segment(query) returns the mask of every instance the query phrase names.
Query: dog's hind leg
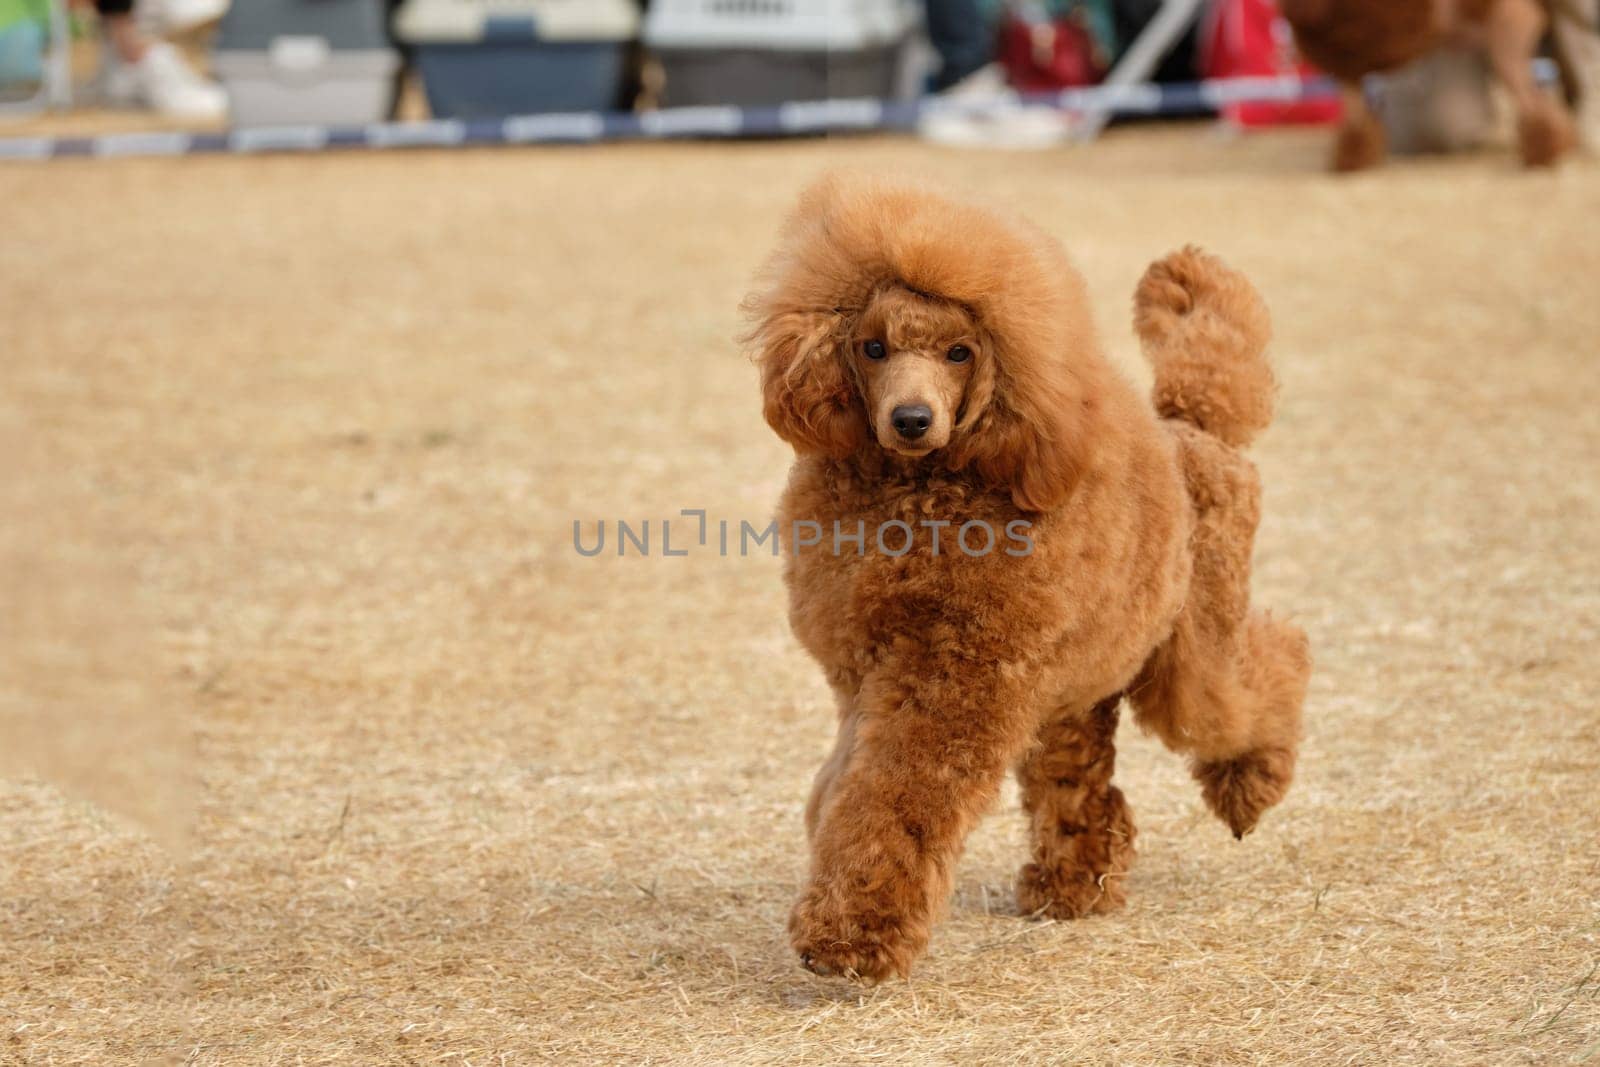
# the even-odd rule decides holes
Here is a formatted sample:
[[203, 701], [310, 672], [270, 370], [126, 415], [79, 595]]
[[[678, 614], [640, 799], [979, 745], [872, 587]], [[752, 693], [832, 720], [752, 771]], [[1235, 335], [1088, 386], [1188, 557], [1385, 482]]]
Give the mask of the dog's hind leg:
[[1210, 809], [1239, 837], [1253, 829], [1264, 812], [1282, 800], [1292, 780], [1297, 757], [1304, 695], [1311, 666], [1307, 638], [1297, 627], [1255, 611], [1223, 642], [1191, 618], [1181, 619], [1172, 637], [1153, 654], [1128, 692], [1139, 725], [1159, 736], [1170, 749], [1191, 756], [1191, 770]]
[[1539, 86], [1532, 72], [1532, 63], [1547, 27], [1546, 13], [1539, 0], [1498, 0], [1489, 7], [1486, 20], [1489, 57], [1498, 77], [1513, 97], [1518, 115], [1518, 136], [1523, 162], [1528, 167], [1551, 166], [1574, 145], [1576, 137], [1572, 118], [1565, 104]]
[[1304, 634], [1290, 625], [1250, 611], [1250, 574], [1254, 537], [1261, 513], [1259, 475], [1241, 449], [1270, 421], [1274, 383], [1265, 350], [1270, 325], [1264, 304], [1246, 280], [1210, 257], [1187, 249], [1151, 266], [1136, 297], [1136, 323], [1156, 374], [1154, 402], [1173, 438], [1194, 516], [1190, 547], [1193, 567], [1186, 599], [1167, 640], [1156, 648], [1127, 693], [1137, 721], [1175, 750], [1189, 755], [1210, 807], [1240, 836], [1252, 828], [1263, 812], [1282, 798], [1292, 776], [1311, 657]]
[[1311, 664], [1307, 638], [1297, 627], [1249, 608], [1250, 559], [1260, 510], [1258, 480], [1253, 466], [1243, 455], [1212, 436], [1181, 423], [1171, 422], [1197, 520], [1192, 536], [1193, 572], [1188, 596], [1168, 639], [1154, 651], [1127, 693], [1137, 722], [1174, 750], [1188, 755], [1209, 807], [1240, 837], [1254, 827], [1264, 811], [1282, 799], [1292, 779], [1301, 727], [1303, 701]]
[[1600, 0], [1545, 0], [1550, 14], [1555, 55], [1560, 71], [1567, 101], [1574, 109], [1579, 141], [1592, 151], [1600, 149]]
[[1248, 726], [1248, 742], [1238, 753], [1218, 752], [1211, 758], [1197, 757], [1192, 769], [1209, 807], [1240, 837], [1254, 827], [1263, 813], [1283, 799], [1293, 778], [1302, 726], [1302, 710], [1311, 664], [1308, 639], [1300, 628], [1262, 612], [1252, 612], [1243, 628], [1235, 677]]
[[1135, 857], [1135, 831], [1131, 812], [1120, 790], [1111, 784], [1115, 759], [1114, 741], [1121, 694], [1103, 700], [1087, 712], [1077, 707], [1048, 722], [1040, 732], [1037, 746], [1027, 754], [1018, 769], [1023, 808], [1030, 820], [1032, 857], [1019, 874], [1016, 893], [1020, 912], [1062, 920], [1115, 911], [1126, 903], [1123, 881]]

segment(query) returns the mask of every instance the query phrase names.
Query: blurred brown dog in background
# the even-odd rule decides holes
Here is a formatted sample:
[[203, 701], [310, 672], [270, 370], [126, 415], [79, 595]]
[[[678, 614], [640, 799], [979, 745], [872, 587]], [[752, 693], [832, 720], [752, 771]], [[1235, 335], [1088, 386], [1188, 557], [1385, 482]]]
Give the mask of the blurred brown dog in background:
[[[1393, 71], [1448, 43], [1465, 44], [1484, 50], [1517, 109], [1520, 153], [1527, 166], [1550, 166], [1577, 143], [1571, 110], [1593, 94], [1593, 69], [1586, 69], [1575, 51], [1594, 52], [1594, 12], [1583, 8], [1587, 0], [1281, 0], [1281, 10], [1294, 28], [1297, 43], [1306, 58], [1345, 84], [1347, 114], [1334, 146], [1333, 168], [1342, 172], [1363, 169], [1382, 161], [1386, 152], [1384, 129], [1367, 106], [1359, 84], [1366, 75]], [[1531, 65], [1546, 31], [1555, 29], [1556, 57], [1562, 74], [1563, 100], [1540, 88]]]

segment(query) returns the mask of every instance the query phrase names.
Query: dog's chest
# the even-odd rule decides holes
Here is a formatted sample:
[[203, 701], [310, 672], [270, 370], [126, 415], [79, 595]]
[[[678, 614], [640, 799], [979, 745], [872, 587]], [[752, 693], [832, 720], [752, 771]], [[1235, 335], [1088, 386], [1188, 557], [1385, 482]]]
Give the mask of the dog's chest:
[[1130, 497], [1117, 478], [1086, 485], [1063, 510], [1045, 515], [1022, 513], [1005, 494], [959, 485], [850, 495], [828, 480], [793, 477], [778, 514], [790, 601], [790, 621], [797, 638], [826, 668], [868, 673], [885, 655], [914, 656], [928, 662], [987, 660], [1038, 669], [1043, 687], [1063, 692], [1120, 686], [1169, 627], [1182, 593], [1185, 525], [1147, 493]]
[[791, 623], [803, 644], [825, 661], [836, 661], [841, 654], [871, 659], [875, 648], [906, 640], [976, 642], [1016, 605], [1007, 605], [1006, 590], [1029, 584], [1032, 524], [1003, 496], [959, 487], [907, 488], [871, 496], [791, 489], [779, 510], [780, 535], [791, 602]]

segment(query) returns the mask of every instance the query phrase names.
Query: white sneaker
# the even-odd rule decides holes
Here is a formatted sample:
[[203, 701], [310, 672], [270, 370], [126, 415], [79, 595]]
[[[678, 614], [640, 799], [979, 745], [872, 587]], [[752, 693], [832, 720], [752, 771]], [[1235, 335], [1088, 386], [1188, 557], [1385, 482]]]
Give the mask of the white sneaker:
[[918, 123], [918, 132], [924, 139], [949, 146], [1009, 149], [1041, 149], [1055, 146], [1066, 140], [1071, 131], [1071, 118], [1054, 108], [1023, 105], [1016, 92], [1009, 88], [1003, 71], [998, 64], [989, 64], [924, 102], [924, 109]]
[[1002, 66], [998, 63], [989, 63], [935, 94], [942, 99], [977, 99], [992, 98], [1009, 92], [1009, 86]]
[[125, 63], [113, 59], [108, 62], [103, 83], [103, 92], [109, 102], [126, 106], [146, 106], [170, 118], [220, 120], [227, 115], [227, 95], [221, 87], [197, 74], [187, 63], [177, 49], [165, 42], [152, 42], [138, 63]]

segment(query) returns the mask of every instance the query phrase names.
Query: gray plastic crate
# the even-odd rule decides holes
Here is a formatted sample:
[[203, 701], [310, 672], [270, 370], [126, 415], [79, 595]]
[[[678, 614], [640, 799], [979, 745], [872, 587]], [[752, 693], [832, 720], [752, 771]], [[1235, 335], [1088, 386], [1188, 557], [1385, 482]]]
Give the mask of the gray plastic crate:
[[895, 96], [900, 86], [899, 74], [919, 18], [917, 6], [912, 0], [655, 0], [646, 23], [645, 42], [664, 73], [663, 105], [670, 106], [724, 105], [769, 106], [789, 101]]
[[358, 125], [387, 119], [393, 108], [400, 60], [386, 32], [384, 0], [238, 0], [230, 6], [219, 33], [213, 67], [229, 95], [233, 123], [242, 126], [315, 124]]
[[886, 98], [894, 96], [902, 50], [898, 47], [849, 52], [801, 52], [748, 49], [657, 49], [654, 53], [662, 65], [664, 79], [662, 106], [732, 105], [746, 107], [774, 106], [793, 101], [863, 98]]
[[396, 38], [413, 48], [432, 113], [439, 118], [486, 118], [535, 113], [608, 110], [620, 105], [630, 49], [638, 34], [639, 14], [633, 0], [407, 0], [395, 17]]

